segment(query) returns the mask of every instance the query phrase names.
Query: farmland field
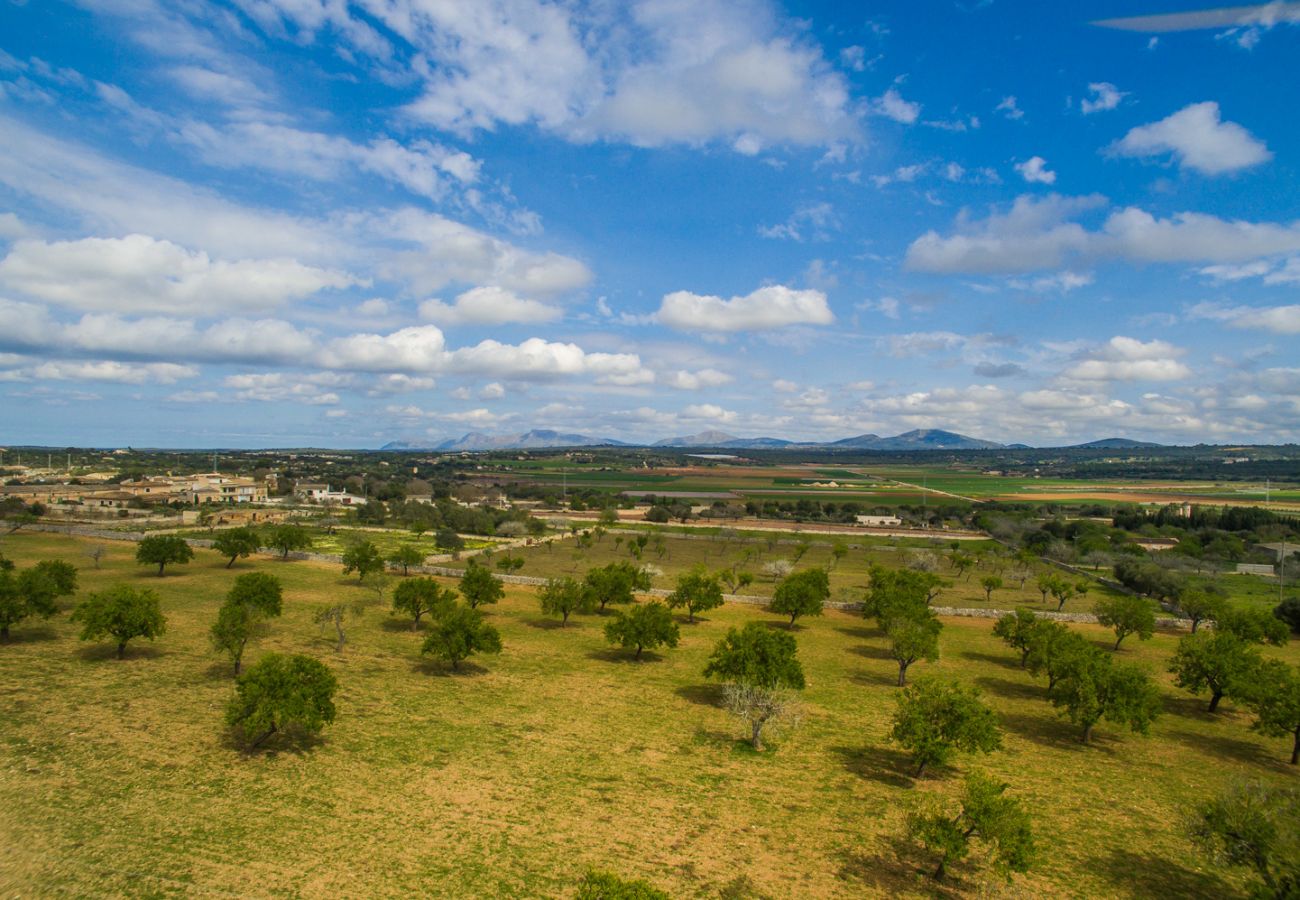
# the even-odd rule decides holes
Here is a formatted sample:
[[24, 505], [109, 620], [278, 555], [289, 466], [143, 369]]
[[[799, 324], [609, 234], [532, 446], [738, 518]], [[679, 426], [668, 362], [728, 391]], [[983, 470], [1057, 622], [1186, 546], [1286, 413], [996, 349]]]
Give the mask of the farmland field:
[[[488, 616], [501, 630], [505, 650], [454, 676], [417, 656], [418, 636], [377, 604], [349, 624], [349, 643], [341, 655], [311, 621], [312, 607], [327, 597], [372, 596], [333, 566], [255, 558], [230, 571], [209, 551], [161, 579], [134, 565], [129, 544], [111, 544], [102, 569], [94, 569], [76, 538], [23, 532], [4, 539], [3, 552], [20, 563], [60, 556], [80, 566], [83, 592], [121, 581], [157, 589], [169, 626], [157, 643], [136, 642], [119, 662], [109, 646], [80, 643], [66, 615], [18, 626], [0, 653], [6, 727], [0, 731], [0, 891], [7, 895], [203, 894], [564, 897], [591, 865], [647, 879], [678, 897], [792, 897], [933, 896], [918, 872], [926, 864], [896, 844], [905, 816], [923, 800], [952, 797], [964, 772], [977, 767], [1006, 780], [1033, 813], [1040, 852], [1038, 866], [1009, 885], [964, 866], [956, 868], [948, 896], [1242, 897], [1246, 883], [1203, 862], [1182, 829], [1190, 805], [1240, 777], [1293, 785], [1287, 742], [1252, 734], [1249, 715], [1229, 703], [1214, 717], [1204, 712], [1205, 700], [1175, 689], [1164, 669], [1177, 637], [1127, 642], [1120, 656], [1145, 664], [1162, 686], [1165, 712], [1145, 738], [1101, 724], [1095, 746], [1084, 747], [982, 620], [946, 619], [939, 662], [915, 668], [979, 685], [1005, 727], [1004, 750], [914, 782], [898, 749], [886, 743], [895, 669], [876, 630], [857, 616], [832, 611], [794, 630], [808, 677], [803, 724], [755, 755], [700, 673], [710, 649], [729, 625], [776, 618], [751, 606], [729, 605], [684, 628], [682, 644], [639, 663], [606, 648], [598, 616], [582, 616], [568, 629], [540, 616], [532, 590], [512, 588]], [[232, 577], [253, 569], [277, 574], [286, 586], [286, 612], [248, 656], [274, 651], [308, 653], [324, 661], [339, 677], [338, 719], [314, 745], [247, 756], [232, 747], [219, 723], [231, 686], [228, 664], [209, 651], [205, 632]], [[1108, 645], [1109, 631], [1080, 625], [1081, 633]], [[1300, 661], [1295, 645], [1266, 653]]]

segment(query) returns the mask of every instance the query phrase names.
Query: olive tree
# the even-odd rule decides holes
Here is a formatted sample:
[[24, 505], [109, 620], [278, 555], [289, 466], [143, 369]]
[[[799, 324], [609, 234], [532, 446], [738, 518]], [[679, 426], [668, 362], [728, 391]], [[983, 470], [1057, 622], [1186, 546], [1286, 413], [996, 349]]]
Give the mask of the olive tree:
[[1039, 625], [1046, 620], [1041, 619], [1033, 612], [1024, 608], [1019, 608], [998, 618], [993, 628], [993, 634], [1001, 639], [1012, 648], [1020, 651], [1020, 666], [1025, 669], [1031, 647], [1031, 643]]
[[361, 599], [337, 600], [326, 604], [318, 608], [313, 617], [314, 621], [323, 628], [328, 625], [334, 627], [336, 634], [336, 652], [342, 652], [346, 642], [345, 622], [348, 618], [359, 616], [365, 609], [365, 601]]
[[302, 526], [290, 523], [271, 526], [266, 533], [266, 545], [280, 551], [282, 560], [287, 560], [290, 552], [309, 550], [312, 544], [311, 536], [307, 529]]
[[455, 671], [461, 661], [476, 653], [499, 653], [503, 647], [497, 628], [485, 622], [482, 611], [458, 604], [453, 604], [442, 609], [433, 620], [431, 629], [422, 646], [421, 653], [449, 662]]
[[426, 614], [434, 614], [449, 607], [455, 601], [456, 593], [444, 588], [430, 577], [419, 577], [402, 581], [393, 592], [392, 610], [396, 613], [403, 613], [412, 617], [412, 630], [418, 630], [421, 618]]
[[1192, 623], [1192, 633], [1197, 633], [1200, 624], [1204, 621], [1217, 619], [1226, 608], [1226, 602], [1224, 598], [1208, 591], [1197, 589], [1187, 589], [1180, 594], [1178, 601], [1178, 608]]
[[668, 607], [656, 600], [649, 603], [635, 605], [628, 611], [617, 611], [614, 619], [606, 624], [604, 631], [607, 641], [629, 649], [635, 648], [634, 658], [640, 660], [644, 649], [654, 649], [660, 646], [676, 647], [680, 637], [679, 627], [673, 620]]
[[155, 535], [143, 538], [137, 545], [136, 558], [137, 563], [143, 565], [157, 565], [160, 578], [164, 573], [165, 566], [169, 564], [186, 564], [194, 557], [193, 550], [183, 537], [175, 535]]
[[1231, 632], [1246, 642], [1260, 644], [1285, 645], [1289, 639], [1290, 633], [1289, 626], [1266, 609], [1243, 607], [1226, 607], [1214, 618], [1216, 630]]
[[0, 640], [8, 640], [12, 626], [31, 616], [50, 617], [56, 612], [55, 600], [58, 594], [57, 584], [37, 567], [16, 573], [12, 568], [0, 568]]
[[896, 696], [897, 705], [889, 738], [911, 751], [917, 767], [914, 775], [919, 778], [928, 766], [945, 764], [955, 751], [988, 753], [1001, 747], [1001, 736], [996, 713], [981, 701], [979, 689], [933, 678], [921, 678]]
[[359, 574], [359, 581], [364, 581], [367, 576], [384, 570], [384, 562], [375, 544], [367, 540], [361, 540], [347, 547], [342, 555], [343, 570], [345, 575], [355, 571]]
[[1230, 632], [1216, 630], [1211, 632], [1196, 632], [1181, 639], [1168, 670], [1176, 676], [1175, 685], [1197, 695], [1208, 689], [1210, 695], [1208, 711], [1215, 712], [1223, 696], [1241, 686], [1247, 678], [1252, 677], [1261, 660], [1259, 653], [1254, 647]]
[[425, 558], [424, 552], [418, 547], [412, 544], [402, 543], [387, 557], [387, 562], [396, 567], [401, 567], [403, 577], [408, 576], [410, 567], [421, 565]]
[[217, 619], [210, 630], [210, 639], [215, 649], [231, 656], [236, 677], [240, 673], [243, 653], [249, 641], [265, 630], [266, 619], [280, 616], [282, 609], [282, 589], [278, 578], [264, 573], [247, 573], [236, 579], [218, 613]]
[[127, 642], [138, 637], [153, 640], [165, 631], [165, 618], [162, 614], [158, 595], [150, 589], [140, 589], [120, 583], [101, 592], [91, 594], [81, 601], [72, 613], [71, 620], [83, 624], [80, 640], [94, 640], [107, 636], [117, 641], [117, 658], [124, 659]]
[[695, 614], [722, 606], [724, 602], [719, 577], [708, 573], [703, 566], [697, 566], [679, 575], [675, 589], [667, 598], [668, 606], [674, 609], [685, 608], [688, 613], [688, 622], [695, 623]]
[[931, 662], [939, 658], [938, 637], [943, 625], [929, 608], [925, 607], [895, 614], [884, 622], [883, 626], [889, 643], [889, 654], [899, 665], [897, 685], [905, 686], [908, 668], [921, 658]]
[[705, 677], [716, 677], [727, 683], [723, 696], [728, 710], [749, 725], [751, 746], [761, 752], [763, 730], [784, 718], [795, 718], [797, 709], [790, 691], [805, 687], [805, 677], [797, 656], [797, 647], [794, 637], [787, 632], [774, 631], [757, 622], [751, 622], [743, 628], [731, 628], [715, 648], [704, 671]]
[[1136, 634], [1140, 640], [1148, 640], [1152, 637], [1155, 627], [1155, 614], [1149, 602], [1141, 597], [1129, 594], [1118, 594], [1113, 596], [1100, 598], [1095, 605], [1095, 613], [1099, 623], [1112, 628], [1117, 636], [1113, 649], [1117, 651], [1123, 639], [1130, 634]]
[[75, 593], [78, 587], [78, 573], [76, 567], [65, 561], [57, 559], [39, 561], [33, 567], [33, 571], [46, 580], [48, 584], [53, 590], [54, 597], [70, 596]]
[[1103, 719], [1127, 726], [1132, 731], [1145, 734], [1162, 708], [1159, 691], [1146, 672], [1134, 665], [1114, 662], [1111, 656], [1089, 645], [1086, 652], [1079, 652], [1071, 656], [1054, 685], [1049, 688], [1048, 699], [1074, 723], [1082, 727], [1081, 743], [1089, 744], [1094, 726]]
[[819, 616], [823, 614], [824, 604], [830, 595], [829, 581], [826, 571], [820, 568], [814, 568], [791, 574], [783, 579], [775, 589], [773, 598], [768, 607], [770, 611], [789, 616], [791, 627], [800, 616]]
[[1270, 737], [1293, 737], [1293, 747], [1290, 760], [1291, 765], [1300, 764], [1300, 671], [1280, 660], [1270, 659], [1260, 664], [1242, 689], [1243, 699], [1257, 718], [1251, 728]]
[[227, 705], [225, 719], [248, 750], [254, 750], [277, 733], [293, 733], [316, 734], [335, 719], [336, 711], [333, 698], [338, 686], [337, 680], [326, 666], [309, 656], [271, 653], [265, 656], [237, 678], [235, 693]]
[[504, 595], [504, 586], [502, 581], [493, 575], [489, 569], [471, 560], [461, 577], [459, 587], [462, 595], [471, 609], [484, 605], [497, 603]]
[[246, 527], [238, 527], [221, 531], [213, 540], [213, 549], [221, 555], [229, 558], [226, 568], [231, 568], [237, 559], [249, 557], [260, 548], [260, 541], [257, 534], [253, 529]]
[[1012, 873], [1028, 871], [1034, 860], [1035, 850], [1030, 817], [1018, 800], [1004, 795], [1008, 785], [981, 773], [973, 772], [966, 777], [960, 810], [956, 812], [932, 811], [909, 815], [907, 830], [910, 838], [938, 857], [938, 864], [930, 876], [937, 881], [943, 881], [948, 866], [967, 858], [973, 838], [984, 844], [995, 870], [1009, 879]]
[[643, 569], [628, 562], [616, 562], [605, 566], [588, 570], [584, 577], [583, 586], [601, 612], [610, 604], [631, 604], [635, 601], [634, 592], [648, 590], [650, 586], [650, 579]]
[[539, 593], [539, 600], [542, 612], [546, 615], [559, 615], [562, 619], [562, 626], [566, 625], [570, 615], [576, 612], [589, 613], [595, 611], [595, 602], [593, 596], [585, 590], [582, 584], [571, 577], [566, 577], [548, 579]]
[[1252, 890], [1252, 897], [1291, 898], [1300, 896], [1300, 788], [1270, 786], [1260, 783], [1239, 783], [1195, 810], [1190, 826], [1192, 838], [1218, 862], [1225, 865], [1253, 870], [1263, 884], [1264, 890]]

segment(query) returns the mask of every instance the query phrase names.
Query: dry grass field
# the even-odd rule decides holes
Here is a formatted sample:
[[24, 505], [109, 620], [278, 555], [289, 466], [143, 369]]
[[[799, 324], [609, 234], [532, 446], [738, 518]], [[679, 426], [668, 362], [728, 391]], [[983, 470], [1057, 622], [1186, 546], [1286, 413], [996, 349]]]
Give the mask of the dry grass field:
[[[884, 742], [896, 690], [881, 634], [857, 616], [834, 611], [795, 630], [808, 679], [803, 724], [758, 755], [739, 740], [743, 731], [717, 705], [718, 691], [700, 676], [709, 651], [730, 625], [779, 618], [750, 607], [730, 604], [683, 630], [682, 644], [638, 663], [605, 647], [599, 616], [581, 616], [567, 629], [539, 616], [533, 591], [512, 588], [488, 616], [501, 630], [505, 650], [454, 675], [418, 657], [418, 635], [378, 604], [349, 624], [350, 642], [340, 655], [310, 619], [324, 597], [368, 594], [336, 567], [256, 558], [228, 570], [208, 551], [161, 580], [132, 564], [130, 544], [113, 544], [101, 570], [94, 569], [75, 538], [20, 533], [4, 540], [0, 550], [21, 564], [58, 556], [81, 566], [82, 592], [124, 580], [160, 591], [169, 629], [156, 643], [134, 642], [121, 662], [108, 644], [81, 644], [66, 616], [19, 625], [0, 655], [0, 895], [566, 897], [589, 865], [648, 879], [677, 897], [867, 897], [930, 896], [1227, 897], [1243, 895], [1243, 881], [1205, 865], [1184, 835], [1188, 805], [1241, 776], [1294, 785], [1286, 741], [1260, 738], [1248, 730], [1249, 716], [1226, 701], [1218, 716], [1172, 685], [1163, 670], [1177, 637], [1127, 641], [1121, 656], [1147, 664], [1165, 689], [1165, 712], [1146, 738], [1099, 725], [1096, 745], [1085, 748], [1044, 699], [1044, 686], [1020, 670], [983, 620], [946, 620], [939, 663], [914, 667], [980, 685], [1005, 728], [1005, 750], [913, 782], [900, 751]], [[286, 586], [286, 611], [247, 659], [271, 650], [312, 654], [339, 678], [338, 718], [316, 743], [249, 756], [232, 747], [220, 723], [232, 686], [228, 664], [209, 651], [205, 634], [233, 577], [254, 569], [278, 574]], [[954, 795], [971, 766], [1002, 776], [1033, 813], [1041, 854], [1037, 868], [1009, 885], [965, 867], [937, 892], [918, 874], [923, 864], [895, 841], [908, 811], [925, 798]], [[1100, 628], [1080, 628], [1100, 643], [1109, 639]], [[1300, 660], [1295, 646], [1272, 652]]]

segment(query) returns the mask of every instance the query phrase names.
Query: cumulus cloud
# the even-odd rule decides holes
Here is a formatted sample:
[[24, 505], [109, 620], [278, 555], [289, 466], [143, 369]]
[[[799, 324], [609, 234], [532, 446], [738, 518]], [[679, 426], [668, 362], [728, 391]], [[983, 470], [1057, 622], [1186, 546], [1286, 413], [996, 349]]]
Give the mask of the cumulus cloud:
[[686, 390], [697, 390], [721, 386], [730, 383], [734, 380], [731, 375], [712, 368], [707, 368], [696, 371], [677, 370], [669, 375], [658, 378], [658, 382], [677, 389]]
[[1147, 157], [1172, 155], [1181, 165], [1209, 175], [1223, 174], [1259, 165], [1270, 160], [1273, 155], [1264, 144], [1243, 127], [1234, 123], [1221, 121], [1219, 105], [1209, 101], [1190, 105], [1158, 122], [1134, 128], [1108, 149], [1114, 156]]
[[339, 395], [330, 389], [350, 384], [350, 377], [336, 373], [323, 372], [314, 374], [294, 375], [283, 373], [247, 373], [227, 376], [222, 383], [233, 392], [235, 399], [243, 401], [279, 402], [288, 401], [313, 405], [334, 405], [340, 402]]
[[149, 384], [173, 384], [180, 380], [197, 377], [199, 371], [191, 366], [169, 363], [133, 364], [102, 360], [98, 361], [58, 361], [41, 363], [26, 371], [25, 375], [35, 380], [92, 381], [138, 385]]
[[513, 292], [502, 288], [489, 286], [474, 288], [457, 296], [453, 305], [432, 298], [422, 303], [419, 308], [421, 318], [446, 326], [550, 322], [562, 317], [562, 311], [557, 307], [519, 296]]
[[204, 251], [191, 251], [165, 240], [135, 234], [119, 239], [91, 238], [74, 241], [50, 242], [22, 239], [0, 263], [0, 282], [12, 289], [44, 301], [83, 310], [214, 314], [242, 310], [260, 310], [307, 297], [325, 289], [341, 289], [359, 283], [359, 279], [343, 272], [306, 266], [292, 259], [214, 260]]
[[1300, 305], [1292, 305], [1268, 307], [1228, 306], [1212, 303], [1201, 303], [1191, 308], [1188, 312], [1191, 318], [1222, 322], [1233, 328], [1268, 331], [1278, 334], [1292, 335], [1300, 334]]
[[922, 108], [920, 104], [905, 100], [896, 89], [891, 87], [881, 96], [872, 102], [872, 111], [876, 114], [900, 123], [909, 125], [915, 123], [919, 117]]
[[687, 291], [672, 292], [664, 297], [656, 316], [658, 323], [683, 331], [734, 332], [772, 330], [798, 324], [825, 325], [835, 321], [824, 293], [817, 290], [795, 290], [779, 284], [757, 289], [749, 294], [725, 300], [716, 296], [695, 294]]
[[1111, 212], [1099, 230], [1090, 231], [1071, 219], [1106, 202], [1099, 196], [1068, 198], [1053, 194], [1042, 198], [1018, 197], [1008, 212], [995, 212], [980, 221], [958, 216], [955, 234], [945, 237], [932, 230], [913, 241], [907, 250], [906, 267], [919, 271], [958, 273], [1024, 272], [1059, 268], [1073, 260], [1123, 259], [1136, 262], [1175, 263], [1229, 263], [1256, 259], [1262, 256], [1300, 251], [1300, 223], [1280, 224], [1227, 220], [1201, 213], [1183, 212], [1162, 219], [1133, 206]]
[[1035, 156], [1023, 162], [1017, 163], [1014, 167], [1026, 182], [1032, 183], [1053, 184], [1056, 180], [1056, 173], [1048, 170], [1046, 160], [1039, 156]]
[[1121, 92], [1113, 84], [1106, 82], [1097, 82], [1088, 84], [1090, 96], [1081, 100], [1081, 112], [1086, 115], [1116, 109], [1124, 97], [1128, 96], [1127, 92]]
[[433, 4], [397, 0], [367, 6], [365, 12], [387, 30], [383, 36], [346, 4], [258, 3], [253, 9], [263, 30], [278, 36], [292, 27], [301, 41], [327, 28], [353, 41], [355, 50], [382, 66], [405, 54], [419, 59], [420, 96], [404, 110], [411, 119], [462, 134], [509, 125], [533, 124], [575, 140], [618, 139], [644, 146], [724, 140], [745, 154], [771, 143], [820, 144], [852, 135], [856, 129], [844, 80], [803, 32], [781, 21], [770, 4], [756, 0], [737, 4], [711, 0], [689, 3], [649, 0], [630, 5], [561, 5], [532, 0], [485, 0], [471, 4]]
[[1191, 370], [1179, 360], [1187, 351], [1161, 340], [1144, 341], [1117, 335], [1104, 344], [1087, 351], [1084, 357], [1063, 372], [1063, 378], [1079, 381], [1170, 381], [1186, 379], [1192, 375]]

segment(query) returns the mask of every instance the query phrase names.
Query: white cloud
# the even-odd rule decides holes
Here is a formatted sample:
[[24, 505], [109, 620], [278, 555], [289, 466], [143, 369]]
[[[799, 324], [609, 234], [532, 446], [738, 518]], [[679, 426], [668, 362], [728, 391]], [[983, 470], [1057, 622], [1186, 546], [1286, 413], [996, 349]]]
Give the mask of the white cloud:
[[537, 323], [554, 321], [562, 316], [562, 309], [520, 296], [501, 287], [475, 287], [457, 296], [454, 303], [450, 305], [433, 298], [422, 303], [419, 308], [421, 318], [446, 326], [518, 323]]
[[1223, 322], [1233, 328], [1269, 331], [1274, 333], [1291, 335], [1300, 334], [1300, 305], [1268, 307], [1226, 306], [1212, 303], [1201, 303], [1191, 308], [1188, 312], [1192, 318]]
[[0, 240], [6, 241], [19, 239], [28, 235], [28, 230], [16, 214], [9, 212], [0, 213]]
[[795, 290], [779, 284], [757, 289], [749, 294], [725, 300], [716, 296], [695, 294], [687, 291], [678, 291], [666, 295], [656, 316], [659, 323], [678, 330], [687, 331], [734, 332], [771, 330], [798, 324], [825, 325], [835, 321], [823, 292], [815, 290]]
[[1035, 156], [1014, 166], [1015, 170], [1019, 173], [1025, 181], [1030, 183], [1053, 184], [1056, 180], [1056, 173], [1048, 170], [1046, 160], [1039, 156]]
[[771, 239], [787, 239], [802, 242], [805, 238], [824, 239], [827, 231], [838, 227], [839, 222], [831, 203], [822, 202], [801, 207], [794, 212], [785, 223], [772, 226], [759, 226], [758, 231], [760, 236]]
[[79, 362], [75, 361], [45, 362], [29, 370], [30, 378], [41, 380], [80, 381], [97, 381], [136, 385], [147, 384], [172, 384], [179, 380], [197, 377], [199, 371], [191, 366], [169, 363], [156, 363], [135, 365], [112, 361]]
[[1106, 82], [1098, 82], [1087, 85], [1091, 96], [1081, 101], [1081, 112], [1086, 115], [1115, 109], [1129, 93], [1119, 91], [1114, 84]]
[[260, 310], [307, 297], [324, 289], [342, 289], [358, 283], [358, 279], [343, 272], [309, 267], [290, 259], [212, 260], [206, 252], [189, 250], [165, 240], [135, 234], [119, 239], [90, 238], [66, 242], [18, 241], [0, 264], [0, 282], [15, 290], [44, 301], [78, 309], [123, 312], [194, 313], [209, 316], [240, 310]]
[[1007, 283], [1012, 287], [1021, 290], [1040, 292], [1058, 292], [1064, 294], [1083, 287], [1091, 285], [1094, 281], [1094, 277], [1088, 273], [1078, 273], [1068, 270], [1028, 281], [1012, 280]]
[[888, 336], [881, 339], [887, 347], [890, 355], [896, 358], [907, 358], [954, 350], [965, 345], [968, 340], [965, 336], [946, 331], [935, 331], [933, 332], [918, 332]]
[[1190, 105], [1158, 122], [1133, 128], [1125, 137], [1111, 146], [1110, 152], [1117, 156], [1148, 157], [1171, 154], [1184, 166], [1209, 175], [1223, 174], [1259, 165], [1273, 158], [1265, 144], [1236, 123], [1221, 121], [1219, 105], [1209, 101]]
[[334, 405], [340, 402], [339, 395], [329, 388], [344, 386], [350, 383], [350, 377], [334, 373], [325, 372], [305, 375], [294, 375], [283, 373], [247, 373], [227, 376], [222, 383], [233, 392], [235, 399], [243, 401], [279, 402], [288, 401], [313, 405]]
[[872, 109], [874, 113], [900, 123], [909, 125], [915, 123], [919, 117], [922, 108], [920, 104], [905, 100], [896, 89], [891, 87], [881, 96], [872, 101]]
[[730, 383], [734, 380], [732, 376], [712, 368], [706, 368], [694, 372], [683, 370], [678, 370], [669, 375], [658, 378], [658, 382], [677, 389], [686, 390], [697, 390], [721, 386]]
[[501, 399], [506, 395], [506, 391], [503, 385], [497, 382], [493, 382], [483, 386], [479, 391], [478, 395], [481, 399], [490, 400]]
[[1071, 219], [1106, 202], [1100, 197], [1065, 198], [1054, 194], [1043, 198], [1018, 197], [1008, 213], [993, 213], [980, 221], [958, 216], [955, 233], [944, 238], [932, 230], [913, 241], [906, 254], [906, 267], [920, 271], [956, 273], [1022, 272], [1058, 268], [1073, 260], [1121, 259], [1147, 263], [1229, 263], [1300, 251], [1300, 222], [1285, 225], [1226, 220], [1200, 213], [1182, 212], [1161, 220], [1135, 206], [1111, 212], [1099, 230], [1090, 231]]
[[1161, 340], [1142, 341], [1124, 336], [1115, 336], [1106, 343], [1087, 352], [1082, 359], [1062, 372], [1064, 378], [1079, 381], [1165, 381], [1182, 380], [1191, 376], [1191, 370], [1178, 359], [1187, 352]]
[[1018, 106], [1016, 96], [1005, 96], [994, 108], [995, 112], [1000, 112], [1007, 118], [1011, 120], [1021, 120], [1024, 116], [1024, 112]]

